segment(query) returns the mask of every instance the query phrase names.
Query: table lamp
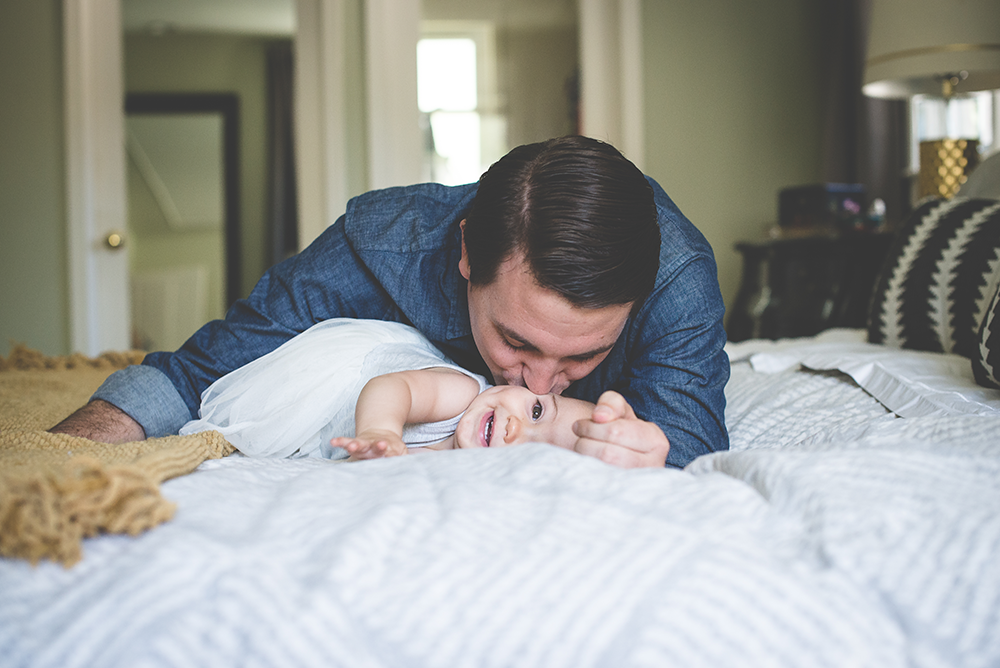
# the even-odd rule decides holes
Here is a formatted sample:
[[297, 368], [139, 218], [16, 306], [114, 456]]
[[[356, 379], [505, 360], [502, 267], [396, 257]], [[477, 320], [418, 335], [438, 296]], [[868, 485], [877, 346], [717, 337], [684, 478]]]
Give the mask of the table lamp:
[[[1000, 0], [873, 0], [863, 90], [866, 95], [879, 98], [911, 98], [918, 95], [941, 98], [948, 120], [956, 117], [947, 110], [969, 92], [1000, 89]], [[921, 142], [918, 196], [952, 197], [978, 162], [977, 137], [965, 136], [954, 127], [947, 127], [940, 135]]]

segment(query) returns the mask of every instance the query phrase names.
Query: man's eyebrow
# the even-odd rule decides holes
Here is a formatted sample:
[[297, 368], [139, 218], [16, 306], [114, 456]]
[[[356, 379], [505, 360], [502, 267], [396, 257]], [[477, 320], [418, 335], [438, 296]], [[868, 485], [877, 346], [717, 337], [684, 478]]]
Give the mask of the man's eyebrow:
[[[495, 323], [496, 328], [501, 335], [508, 339], [518, 343], [525, 350], [536, 352], [539, 350], [534, 344], [510, 329], [499, 323]], [[581, 360], [589, 359], [609, 351], [614, 347], [616, 341], [612, 341], [611, 343], [585, 352], [568, 356], [570, 359]]]
[[496, 328], [501, 335], [506, 338], [517, 343], [527, 350], [536, 351], [538, 350], [536, 346], [520, 335], [499, 323], [495, 323]]
[[609, 344], [580, 354], [568, 356], [572, 359], [583, 360], [592, 358], [610, 351], [614, 347], [615, 343], [614, 341]]

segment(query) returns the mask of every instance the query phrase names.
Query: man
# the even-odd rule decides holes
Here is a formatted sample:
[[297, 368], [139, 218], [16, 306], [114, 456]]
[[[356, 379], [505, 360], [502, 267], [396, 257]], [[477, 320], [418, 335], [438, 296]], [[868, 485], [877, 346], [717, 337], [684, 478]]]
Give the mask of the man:
[[623, 466], [683, 466], [700, 454], [728, 448], [723, 391], [729, 372], [715, 262], [709, 245], [661, 189], [608, 144], [582, 137], [566, 137], [516, 148], [490, 168], [478, 183], [454, 188], [430, 184], [372, 192], [350, 201], [346, 213], [306, 250], [269, 270], [246, 299], [235, 303], [224, 320], [207, 323], [176, 353], [152, 353], [140, 365], [112, 374], [87, 405], [52, 429], [110, 443], [172, 434], [197, 413], [201, 393], [213, 380], [267, 353], [319, 321], [341, 316], [411, 323], [456, 362], [501, 384], [523, 385], [536, 394], [554, 392], [598, 403], [591, 420], [576, 423], [577, 451]]

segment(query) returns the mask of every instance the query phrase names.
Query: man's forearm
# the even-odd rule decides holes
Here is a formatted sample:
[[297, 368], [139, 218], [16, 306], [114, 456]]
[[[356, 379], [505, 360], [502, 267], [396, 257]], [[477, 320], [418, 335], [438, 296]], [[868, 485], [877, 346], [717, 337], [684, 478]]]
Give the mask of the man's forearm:
[[105, 443], [118, 443], [145, 440], [146, 436], [141, 425], [114, 405], [96, 398], [81, 408], [49, 430], [53, 433], [63, 433]]

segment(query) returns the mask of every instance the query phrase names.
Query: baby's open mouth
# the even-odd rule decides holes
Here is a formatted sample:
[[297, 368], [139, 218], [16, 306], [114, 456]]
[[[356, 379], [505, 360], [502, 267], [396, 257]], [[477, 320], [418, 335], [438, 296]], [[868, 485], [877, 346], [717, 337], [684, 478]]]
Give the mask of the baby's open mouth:
[[486, 420], [486, 423], [484, 429], [484, 437], [485, 447], [490, 447], [490, 444], [493, 431], [495, 413], [490, 413]]

